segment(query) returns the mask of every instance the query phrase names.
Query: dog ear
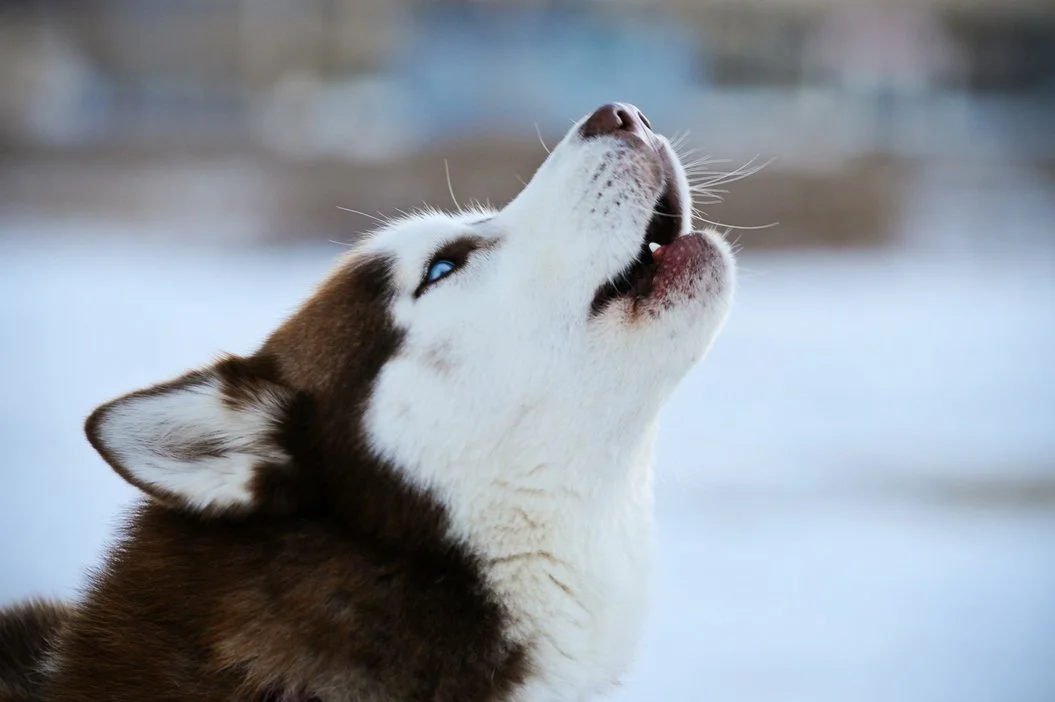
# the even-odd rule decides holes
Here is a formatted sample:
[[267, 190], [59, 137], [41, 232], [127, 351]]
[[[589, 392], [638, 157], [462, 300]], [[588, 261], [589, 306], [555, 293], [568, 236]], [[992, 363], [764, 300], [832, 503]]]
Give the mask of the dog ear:
[[295, 393], [257, 373], [248, 360], [231, 356], [204, 370], [191, 372], [175, 380], [123, 396], [96, 409], [85, 423], [89, 442], [122, 477], [159, 500], [197, 512], [244, 512], [253, 508], [255, 480], [262, 469], [289, 464], [290, 458], [279, 443], [279, 431]]

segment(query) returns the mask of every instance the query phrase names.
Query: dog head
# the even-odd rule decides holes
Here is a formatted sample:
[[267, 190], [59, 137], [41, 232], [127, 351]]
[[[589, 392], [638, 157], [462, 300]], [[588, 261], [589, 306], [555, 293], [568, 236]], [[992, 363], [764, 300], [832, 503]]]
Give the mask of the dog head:
[[117, 399], [97, 409], [86, 424], [90, 441], [122, 476], [165, 503], [208, 514], [296, 508], [298, 500], [325, 501], [333, 496], [342, 464], [367, 454], [417, 487], [440, 490], [451, 499], [472, 500], [482, 473], [490, 479], [549, 465], [567, 485], [591, 490], [622, 469], [625, 456], [638, 454], [665, 399], [707, 349], [727, 316], [736, 274], [729, 247], [715, 232], [691, 232], [691, 197], [685, 173], [670, 145], [633, 106], [614, 104], [603, 107], [571, 128], [520, 194], [502, 210], [455, 214], [424, 213], [392, 222], [359, 243], [318, 291], [250, 358], [230, 358], [176, 380]]

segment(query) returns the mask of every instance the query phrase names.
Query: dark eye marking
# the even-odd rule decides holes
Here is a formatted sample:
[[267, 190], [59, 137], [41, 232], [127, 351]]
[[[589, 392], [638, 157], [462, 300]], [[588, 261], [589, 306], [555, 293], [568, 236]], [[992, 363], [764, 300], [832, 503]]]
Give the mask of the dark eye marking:
[[432, 285], [452, 275], [462, 268], [468, 261], [472, 253], [478, 250], [490, 248], [496, 241], [477, 236], [465, 236], [446, 243], [439, 248], [429, 260], [424, 269], [421, 280], [413, 294], [414, 299], [419, 298]]

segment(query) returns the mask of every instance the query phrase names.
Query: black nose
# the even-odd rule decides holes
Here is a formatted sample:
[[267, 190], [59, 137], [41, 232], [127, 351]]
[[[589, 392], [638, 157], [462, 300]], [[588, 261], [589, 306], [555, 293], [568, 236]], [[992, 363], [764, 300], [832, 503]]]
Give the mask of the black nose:
[[585, 139], [603, 135], [616, 135], [621, 132], [630, 133], [635, 133], [643, 137], [651, 130], [651, 125], [645, 116], [635, 106], [624, 103], [609, 103], [596, 110], [583, 124], [580, 129], [581, 136]]

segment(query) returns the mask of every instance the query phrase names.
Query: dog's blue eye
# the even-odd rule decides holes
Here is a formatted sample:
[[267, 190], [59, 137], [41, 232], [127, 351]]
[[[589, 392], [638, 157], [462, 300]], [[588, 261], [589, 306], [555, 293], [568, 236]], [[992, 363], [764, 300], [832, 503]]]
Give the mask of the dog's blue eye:
[[426, 277], [426, 282], [430, 283], [438, 280], [444, 277], [453, 271], [456, 267], [452, 261], [445, 259], [441, 259], [432, 263], [429, 268]]

